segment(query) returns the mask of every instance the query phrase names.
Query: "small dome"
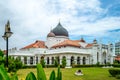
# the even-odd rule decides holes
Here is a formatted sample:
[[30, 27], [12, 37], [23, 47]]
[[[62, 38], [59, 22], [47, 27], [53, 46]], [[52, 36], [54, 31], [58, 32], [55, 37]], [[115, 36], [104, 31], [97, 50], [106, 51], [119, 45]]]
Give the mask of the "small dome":
[[49, 37], [55, 37], [55, 35], [52, 31], [46, 36]]
[[68, 36], [68, 32], [60, 23], [59, 21], [59, 23], [52, 31], [55, 35], [56, 36], [67, 36], [68, 38], [69, 34]]
[[85, 41], [82, 37], [80, 41], [81, 42], [85, 42]]
[[97, 44], [97, 40], [95, 38], [93, 41], [94, 44]]

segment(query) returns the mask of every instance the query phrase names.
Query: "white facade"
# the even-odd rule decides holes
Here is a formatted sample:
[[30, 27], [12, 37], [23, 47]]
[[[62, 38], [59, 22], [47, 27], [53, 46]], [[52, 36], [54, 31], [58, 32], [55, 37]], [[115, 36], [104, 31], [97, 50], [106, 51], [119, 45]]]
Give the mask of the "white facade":
[[[24, 64], [29, 65], [35, 65], [40, 62], [41, 57], [44, 57], [45, 61], [47, 65], [51, 65], [55, 63], [54, 62], [55, 57], [58, 57], [59, 61], [59, 64], [62, 64], [62, 58], [65, 57], [67, 62], [67, 66], [71, 66], [72, 63], [81, 65], [86, 64], [95, 64], [99, 62], [101, 64], [106, 64], [108, 62], [112, 64], [113, 62], [113, 48], [112, 44], [104, 45], [106, 44], [100, 44], [96, 42], [96, 40], [90, 44], [89, 42], [89, 44], [85, 42], [80, 40], [81, 41], [70, 40], [68, 36], [67, 36], [62, 33], [61, 34], [63, 35], [60, 35], [57, 33], [54, 35], [50, 33], [50, 35], [48, 35], [46, 40], [44, 44], [45, 46], [46, 47], [42, 47], [34, 46], [38, 44], [39, 43], [35, 42], [34, 45], [27, 47], [23, 49], [17, 50], [16, 49], [12, 50], [9, 51], [9, 55], [15, 57], [20, 57], [21, 60]], [[61, 26], [61, 24], [58, 24], [57, 27]], [[39, 46], [44, 45], [40, 43]]]

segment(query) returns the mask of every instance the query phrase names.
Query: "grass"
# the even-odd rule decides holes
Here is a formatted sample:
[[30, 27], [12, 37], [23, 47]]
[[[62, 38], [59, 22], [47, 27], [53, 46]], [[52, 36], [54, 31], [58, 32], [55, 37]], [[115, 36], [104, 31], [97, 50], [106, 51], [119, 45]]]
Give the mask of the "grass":
[[[62, 73], [62, 80], [119, 80], [114, 77], [110, 77], [112, 76], [110, 75], [107, 68], [72, 68], [68, 69], [61, 69]], [[17, 72], [19, 79], [20, 80], [25, 80], [26, 75], [30, 72], [34, 72], [36, 75], [36, 69], [34, 68], [30, 68], [32, 69], [21, 69]], [[48, 80], [50, 75], [50, 74], [52, 70], [56, 70], [54, 71], [57, 72], [57, 68], [44, 68], [45, 73], [47, 77]], [[80, 69], [81, 69], [84, 75], [82, 76], [77, 76], [73, 74], [77, 71], [76, 70]]]

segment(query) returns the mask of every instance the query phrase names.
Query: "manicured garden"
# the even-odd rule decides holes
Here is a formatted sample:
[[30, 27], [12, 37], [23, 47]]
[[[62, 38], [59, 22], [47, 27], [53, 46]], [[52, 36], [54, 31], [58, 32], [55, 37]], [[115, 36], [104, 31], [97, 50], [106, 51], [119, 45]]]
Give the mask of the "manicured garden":
[[[45, 65], [44, 59], [41, 59], [40, 62], [42, 64], [37, 64], [37, 66], [27, 66], [23, 65], [19, 58], [19, 57], [15, 59], [11, 57], [8, 57], [8, 61], [9, 63], [7, 68], [5, 62], [6, 61], [6, 57], [3, 56], [3, 52], [1, 50], [0, 52], [0, 80], [119, 80], [116, 78], [119, 78], [120, 80], [120, 64], [118, 64], [114, 63], [113, 65], [109, 64], [111, 65], [105, 64], [107, 65], [97, 65], [99, 64], [93, 65], [71, 65], [75, 68], [64, 68], [66, 65], [66, 59], [63, 59], [62, 61], [62, 65], [59, 66], [57, 59], [55, 59], [54, 65]], [[80, 76], [76, 76], [74, 73], [78, 70], [82, 70], [82, 73], [85, 75]], [[101, 68], [104, 66], [112, 66], [117, 68], [111, 68], [113, 69], [107, 68]], [[50, 68], [41, 68], [43, 67], [48, 67]], [[62, 67], [61, 69], [59, 68]], [[42, 70], [44, 69], [44, 71]], [[45, 73], [43, 72], [45, 71]]]
[[[116, 78], [111, 76], [108, 71], [110, 69], [108, 68], [102, 68], [92, 67], [90, 68], [69, 68], [65, 69], [67, 68], [62, 69], [61, 67], [62, 75], [62, 80], [119, 80], [117, 79]], [[28, 73], [32, 71], [34, 74], [35, 72], [35, 76], [37, 73], [36, 68], [31, 68], [27, 69], [20, 69], [17, 73], [19, 80], [25, 80], [25, 76], [26, 77]], [[53, 71], [51, 70], [55, 70], [56, 74], [57, 72], [57, 68], [44, 68], [45, 73], [47, 77], [47, 80], [49, 79], [50, 73]], [[79, 69], [81, 69], [84, 75], [82, 76], [77, 76], [73, 74]]]

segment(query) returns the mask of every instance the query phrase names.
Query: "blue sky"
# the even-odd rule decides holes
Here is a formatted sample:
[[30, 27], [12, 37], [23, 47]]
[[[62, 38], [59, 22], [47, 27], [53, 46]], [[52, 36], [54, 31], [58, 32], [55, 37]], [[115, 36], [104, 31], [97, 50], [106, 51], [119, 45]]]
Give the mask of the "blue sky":
[[[92, 39], [97, 39], [98, 41], [106, 44], [110, 42], [113, 43], [120, 40], [120, 0], [1, 0], [0, 3], [0, 35], [1, 36], [2, 36], [4, 32], [4, 28], [7, 21], [8, 20], [10, 20], [11, 26], [11, 30], [12, 30], [14, 34], [10, 37], [9, 42], [9, 48], [15, 47], [20, 48], [32, 43], [36, 41], [37, 40], [41, 40], [46, 41], [46, 37], [52, 27], [53, 29], [58, 23], [60, 19], [61, 24], [67, 29], [69, 33], [70, 39], [74, 40], [78, 40], [82, 37], [88, 42], [90, 43], [94, 40]], [[0, 48], [3, 49], [5, 49], [5, 42], [0, 36]]]

